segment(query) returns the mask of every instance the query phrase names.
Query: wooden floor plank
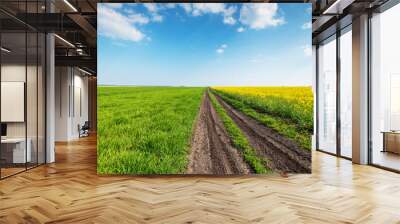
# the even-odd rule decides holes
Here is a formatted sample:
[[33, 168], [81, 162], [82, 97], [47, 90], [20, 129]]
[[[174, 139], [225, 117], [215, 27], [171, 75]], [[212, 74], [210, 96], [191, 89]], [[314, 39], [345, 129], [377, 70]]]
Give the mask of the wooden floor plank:
[[400, 175], [368, 166], [355, 165], [348, 161], [318, 152], [313, 152], [313, 174], [292, 175], [287, 178], [276, 175], [265, 176], [221, 177], [168, 177], [96, 176], [96, 140], [94, 136], [75, 142], [56, 144], [56, 163], [43, 166], [0, 181], [0, 223], [179, 223], [400, 223]]

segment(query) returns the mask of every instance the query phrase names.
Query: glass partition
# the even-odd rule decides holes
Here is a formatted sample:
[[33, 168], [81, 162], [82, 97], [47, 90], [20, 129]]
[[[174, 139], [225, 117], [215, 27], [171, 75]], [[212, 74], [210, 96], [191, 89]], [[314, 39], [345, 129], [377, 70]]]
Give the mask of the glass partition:
[[[0, 177], [1, 179], [37, 166], [37, 165], [45, 163], [45, 78], [45, 61], [46, 57], [45, 46], [46, 42], [45, 35], [37, 30], [10, 16], [0, 12], [0, 45], [1, 49], [0, 66], [0, 90], [1, 95], [0, 100], [1, 141], [0, 148]], [[18, 13], [36, 13], [44, 9], [38, 5], [43, 5], [44, 1], [37, 1], [31, 2], [21, 1], [16, 4], [12, 3], [0, 2], [0, 7], [5, 6], [11, 9], [16, 9]]]
[[371, 135], [372, 145], [370, 157], [372, 164], [396, 170], [400, 170], [400, 65], [399, 61], [400, 43], [400, 35], [398, 23], [400, 20], [400, 4], [399, 4], [379, 14], [374, 15], [371, 20], [372, 48], [371, 99], [371, 109], [370, 113], [371, 127]]
[[348, 158], [352, 158], [352, 38], [351, 25], [341, 32], [340, 41], [340, 123], [340, 134], [341, 144], [340, 151], [341, 155]]
[[320, 44], [318, 50], [318, 120], [318, 149], [324, 151], [331, 153], [336, 153], [336, 83], [337, 76], [336, 71], [336, 36], [333, 36], [326, 41]]
[[27, 56], [26, 47], [26, 32], [16, 32], [4, 33], [1, 34], [1, 45], [2, 49], [1, 64], [1, 124], [2, 133], [1, 136], [1, 172], [2, 178], [26, 170], [26, 163], [31, 161], [31, 152], [26, 140], [26, 104], [26, 76], [27, 72], [26, 61]]

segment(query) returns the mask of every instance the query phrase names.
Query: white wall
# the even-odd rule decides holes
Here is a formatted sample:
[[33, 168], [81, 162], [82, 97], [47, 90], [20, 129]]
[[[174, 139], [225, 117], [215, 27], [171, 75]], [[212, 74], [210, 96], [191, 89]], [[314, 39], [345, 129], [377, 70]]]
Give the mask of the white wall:
[[88, 119], [88, 78], [81, 72], [78, 69], [70, 67], [56, 67], [56, 80], [55, 84], [56, 88], [55, 95], [55, 121], [56, 125], [55, 138], [56, 141], [68, 141], [79, 138], [78, 125], [83, 125]]
[[70, 100], [68, 95], [70, 83], [70, 79], [69, 68], [65, 67], [56, 67], [55, 70], [55, 141], [67, 141], [68, 139], [69, 126], [68, 122], [69, 112], [69, 100]]

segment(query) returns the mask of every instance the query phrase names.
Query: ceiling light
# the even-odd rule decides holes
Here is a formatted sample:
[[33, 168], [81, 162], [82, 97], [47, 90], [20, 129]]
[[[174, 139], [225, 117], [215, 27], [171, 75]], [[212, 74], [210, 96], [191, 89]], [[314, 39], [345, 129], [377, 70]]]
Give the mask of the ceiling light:
[[73, 48], [75, 48], [75, 45], [74, 45], [70, 42], [60, 36], [56, 34], [53, 35], [65, 43]]
[[354, 2], [356, 0], [337, 0], [332, 4], [322, 13], [323, 15], [336, 14], [342, 14], [344, 9], [346, 8]]
[[69, 0], [64, 0], [64, 1], [74, 12], [78, 12], [78, 10], [69, 2], [67, 1]]
[[91, 73], [78, 67], [78, 71], [79, 70], [84, 73], [90, 76], [93, 75]]
[[325, 10], [324, 11], [322, 14], [329, 14], [333, 12], [330, 12], [334, 9], [338, 10], [337, 9], [338, 3], [341, 1], [339, 0], [336, 1]]
[[83, 55], [84, 51], [83, 53], [83, 49], [79, 48], [77, 48], [76, 51], [78, 55]]
[[2, 47], [1, 46], [1, 51], [3, 51], [7, 53], [10, 53], [12, 51], [6, 48]]

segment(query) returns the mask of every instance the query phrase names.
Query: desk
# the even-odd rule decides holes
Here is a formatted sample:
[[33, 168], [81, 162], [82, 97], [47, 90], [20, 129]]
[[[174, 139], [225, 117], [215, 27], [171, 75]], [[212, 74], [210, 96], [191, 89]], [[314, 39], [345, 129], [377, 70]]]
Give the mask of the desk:
[[[31, 147], [32, 143], [30, 138], [27, 139], [23, 138], [4, 138], [6, 139], [1, 139], [2, 151], [2, 156], [8, 163], [12, 163], [17, 164], [22, 163], [31, 162]], [[27, 140], [27, 149], [25, 153], [25, 150], [25, 140]], [[5, 155], [3, 156], [3, 151]]]
[[400, 154], [400, 131], [385, 131], [387, 132], [382, 132], [383, 134], [383, 151], [381, 152], [390, 152], [398, 154]]

